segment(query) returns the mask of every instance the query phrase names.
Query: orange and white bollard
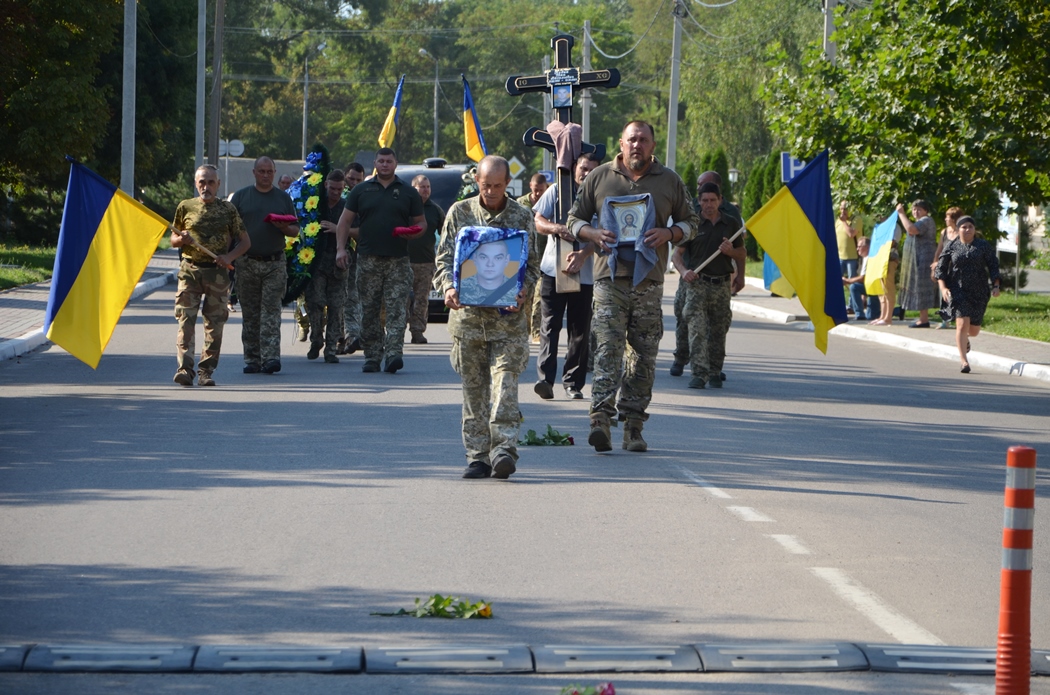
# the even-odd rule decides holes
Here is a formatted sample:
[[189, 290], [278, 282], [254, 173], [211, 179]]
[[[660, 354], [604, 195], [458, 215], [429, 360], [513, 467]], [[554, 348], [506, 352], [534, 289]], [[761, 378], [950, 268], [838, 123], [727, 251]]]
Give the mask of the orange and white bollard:
[[1015, 446], [1008, 449], [1005, 497], [999, 625], [996, 667], [996, 695], [1029, 695], [1031, 670], [1031, 601], [1035, 488], [1036, 476], [1036, 451], [1030, 447]]

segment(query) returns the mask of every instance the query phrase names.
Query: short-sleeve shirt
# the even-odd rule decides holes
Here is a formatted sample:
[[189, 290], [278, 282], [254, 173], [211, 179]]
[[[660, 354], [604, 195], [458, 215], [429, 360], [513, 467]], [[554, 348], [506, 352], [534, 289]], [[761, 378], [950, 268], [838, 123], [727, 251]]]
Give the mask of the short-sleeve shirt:
[[[227, 254], [232, 242], [240, 237], [246, 230], [235, 207], [226, 200], [218, 199], [211, 203], [206, 203], [198, 197], [180, 202], [177, 208], [172, 225], [176, 229], [189, 232], [194, 240], [217, 255]], [[204, 252], [190, 245], [186, 245], [180, 249], [182, 257], [192, 262], [212, 264], [214, 260]]]
[[[689, 260], [690, 267], [697, 266], [717, 251], [723, 240], [731, 237], [739, 228], [739, 220], [721, 214], [717, 222], [711, 222], [700, 215], [696, 236], [685, 244], [685, 253]], [[734, 271], [733, 260], [722, 252], [710, 263], [701, 270], [699, 274], [715, 277], [730, 275]], [[738, 237], [732, 241], [733, 248], [739, 248], [743, 246], [743, 237]]]
[[853, 260], [858, 258], [856, 247], [856, 238], [849, 235], [850, 228], [850, 224], [840, 219], [836, 219], [835, 224], [838, 252], [840, 260]]
[[384, 186], [374, 177], [359, 184], [352, 189], [345, 203], [345, 209], [359, 216], [359, 236], [357, 246], [358, 254], [391, 257], [408, 257], [408, 240], [402, 237], [393, 237], [394, 227], [410, 226], [414, 217], [424, 215], [422, 199], [416, 190], [395, 175], [389, 186]]
[[444, 222], [445, 214], [441, 207], [428, 198], [423, 204], [423, 213], [426, 219], [427, 229], [421, 236], [408, 240], [408, 250], [410, 263], [417, 264], [435, 263], [436, 254], [436, 243]]
[[[534, 213], [540, 215], [551, 222], [557, 222], [558, 196], [558, 186], [550, 186], [532, 208]], [[556, 277], [557, 263], [557, 245], [552, 237], [544, 249], [540, 265], [541, 272], [550, 277]], [[587, 258], [580, 270], [579, 275], [580, 284], [593, 285], [593, 255]], [[597, 225], [596, 219], [592, 221], [592, 225]]]
[[234, 195], [231, 202], [240, 215], [251, 241], [250, 253], [254, 256], [270, 256], [284, 253], [286, 241], [284, 233], [272, 224], [265, 222], [265, 217], [270, 214], [287, 215], [295, 215], [295, 207], [289, 195], [277, 187], [272, 188], [264, 194], [253, 185], [238, 190]]

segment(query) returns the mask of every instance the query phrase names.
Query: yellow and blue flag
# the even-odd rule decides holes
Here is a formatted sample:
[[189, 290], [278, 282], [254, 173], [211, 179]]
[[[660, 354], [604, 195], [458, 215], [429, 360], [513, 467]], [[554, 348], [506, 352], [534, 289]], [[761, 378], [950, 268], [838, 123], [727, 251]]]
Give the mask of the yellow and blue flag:
[[469, 85], [465, 77], [461, 73], [464, 89], [463, 109], [466, 155], [472, 160], [477, 162], [487, 155], [487, 149], [476, 112]]
[[828, 165], [828, 153], [826, 149], [811, 161], [764, 206], [747, 221], [746, 226], [780, 270], [783, 277], [796, 291], [814, 326], [816, 347], [826, 354], [829, 329], [847, 320], [835, 231]]
[[402, 75], [400, 79], [396, 90], [393, 104], [384, 123], [380, 134], [378, 140], [380, 147], [392, 147], [399, 121], [405, 75]]
[[884, 221], [875, 226], [871, 238], [867, 263], [865, 271], [865, 292], [870, 296], [885, 294], [884, 280], [887, 276], [890, 257], [892, 251], [895, 232], [899, 217], [894, 210]]
[[44, 331], [49, 339], [94, 369], [111, 337], [121, 314], [168, 226], [167, 222], [88, 168], [73, 161], [71, 169], [44, 326]]

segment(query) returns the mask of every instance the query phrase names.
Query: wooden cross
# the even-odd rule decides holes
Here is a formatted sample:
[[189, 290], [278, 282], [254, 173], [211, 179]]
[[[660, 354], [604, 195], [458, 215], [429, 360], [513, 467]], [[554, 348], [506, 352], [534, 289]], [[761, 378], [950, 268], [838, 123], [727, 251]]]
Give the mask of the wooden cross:
[[[510, 96], [519, 96], [525, 93], [544, 91], [549, 92], [557, 120], [564, 124], [572, 123], [572, 106], [575, 89], [603, 86], [610, 88], [617, 87], [621, 79], [617, 69], [583, 71], [571, 65], [570, 53], [575, 41], [571, 35], [561, 34], [551, 39], [551, 47], [555, 52], [555, 66], [542, 75], [510, 77], [505, 85]], [[580, 291], [579, 276], [562, 273], [567, 264], [566, 257], [571, 251], [579, 249], [579, 242], [568, 242], [556, 237], [558, 265], [556, 275], [556, 292]], [[557, 220], [566, 221], [573, 202], [573, 171], [558, 166], [556, 180], [558, 192]], [[554, 138], [542, 128], [531, 127], [524, 134], [523, 141], [526, 146], [537, 146], [555, 152]], [[600, 159], [605, 158], [605, 144], [582, 143], [582, 153], [593, 153]]]

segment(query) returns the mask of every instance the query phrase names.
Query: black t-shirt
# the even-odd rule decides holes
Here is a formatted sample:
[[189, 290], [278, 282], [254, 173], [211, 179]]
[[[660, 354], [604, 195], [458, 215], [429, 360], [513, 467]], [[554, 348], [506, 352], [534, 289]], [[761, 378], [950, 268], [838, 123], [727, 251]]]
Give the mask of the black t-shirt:
[[427, 225], [427, 231], [419, 237], [408, 241], [409, 258], [411, 263], [434, 263], [436, 258], [436, 240], [442, 229], [444, 223], [445, 213], [433, 200], [428, 198], [424, 205], [424, 213]]
[[[700, 216], [696, 236], [685, 245], [685, 259], [689, 268], [694, 268], [718, 250], [723, 239], [732, 237], [742, 225], [738, 219], [722, 215], [715, 224]], [[719, 277], [731, 274], [734, 270], [732, 258], [724, 254], [720, 254], [700, 271], [701, 275]], [[733, 248], [740, 248], [743, 244], [742, 237], [737, 237], [733, 242]]]
[[345, 209], [357, 214], [360, 221], [357, 247], [359, 254], [392, 257], [408, 257], [408, 242], [402, 237], [393, 237], [394, 227], [411, 226], [413, 217], [424, 215], [422, 200], [417, 191], [396, 176], [386, 188], [373, 177], [355, 186], [345, 200]]

